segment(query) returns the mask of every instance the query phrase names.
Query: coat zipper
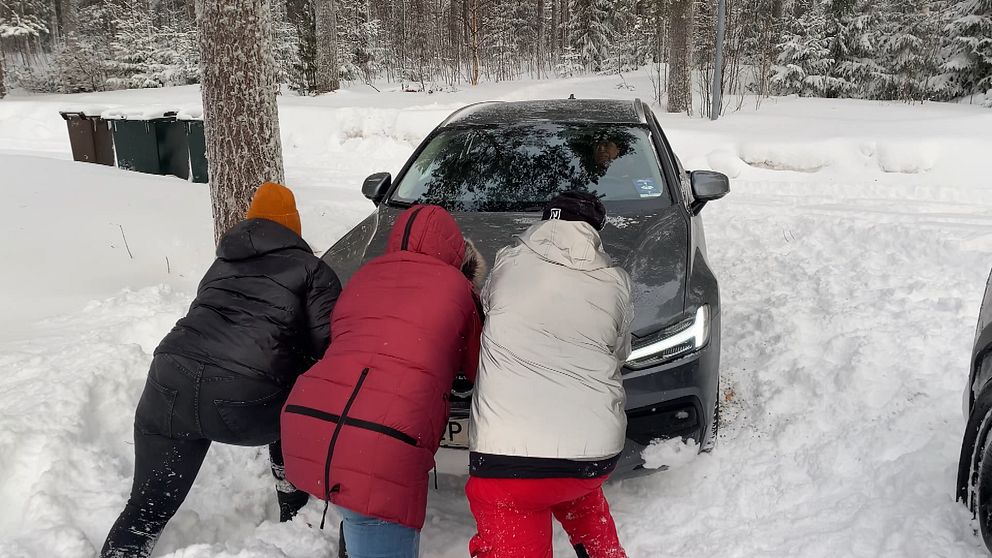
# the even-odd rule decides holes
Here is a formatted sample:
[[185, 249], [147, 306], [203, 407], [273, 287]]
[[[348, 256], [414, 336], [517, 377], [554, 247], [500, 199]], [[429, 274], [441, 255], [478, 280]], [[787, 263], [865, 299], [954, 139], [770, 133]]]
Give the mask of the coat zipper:
[[346, 404], [342, 412], [341, 420], [337, 423], [328, 446], [328, 450], [324, 468], [325, 506], [320, 526], [321, 531], [324, 528], [330, 497], [331, 490], [329, 486], [329, 472], [334, 449], [339, 435], [349, 412], [369, 372], [369, 368], [365, 368], [362, 372], [357, 383]]
[[411, 234], [413, 224], [415, 219], [423, 207], [419, 207], [414, 210], [405, 226], [404, 233], [402, 240], [401, 246], [401, 250], [405, 251], [408, 250], [409, 238]]

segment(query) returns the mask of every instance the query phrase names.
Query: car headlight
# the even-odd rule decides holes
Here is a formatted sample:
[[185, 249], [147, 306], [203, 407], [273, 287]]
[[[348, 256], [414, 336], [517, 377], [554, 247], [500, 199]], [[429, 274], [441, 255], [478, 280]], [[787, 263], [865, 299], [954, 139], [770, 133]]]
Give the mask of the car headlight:
[[643, 368], [679, 358], [703, 348], [709, 340], [710, 328], [710, 314], [708, 305], [702, 305], [697, 310], [694, 316], [637, 341], [634, 345], [626, 364], [632, 368]]

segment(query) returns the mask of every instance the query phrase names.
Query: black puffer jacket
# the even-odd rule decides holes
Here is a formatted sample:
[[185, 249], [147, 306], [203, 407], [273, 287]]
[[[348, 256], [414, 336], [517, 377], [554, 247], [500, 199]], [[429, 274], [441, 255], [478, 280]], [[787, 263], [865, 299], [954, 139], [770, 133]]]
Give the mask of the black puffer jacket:
[[158, 346], [155, 353], [180, 355], [258, 379], [265, 379], [283, 386], [291, 386], [297, 377], [323, 356], [330, 340], [330, 315], [341, 289], [338, 277], [327, 265], [314, 255], [307, 243], [290, 229], [264, 218], [241, 222], [222, 238], [217, 250], [217, 258], [200, 283], [197, 295], [188, 312]]

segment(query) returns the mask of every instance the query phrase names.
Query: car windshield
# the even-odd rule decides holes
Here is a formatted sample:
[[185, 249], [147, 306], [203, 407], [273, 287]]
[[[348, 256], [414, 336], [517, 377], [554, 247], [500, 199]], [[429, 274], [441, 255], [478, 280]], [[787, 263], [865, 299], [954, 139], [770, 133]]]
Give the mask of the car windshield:
[[599, 124], [524, 123], [510, 126], [457, 128], [442, 131], [434, 137], [409, 168], [393, 193], [392, 201], [406, 204], [436, 204], [453, 211], [501, 212], [506, 211], [537, 211], [557, 193], [568, 190], [586, 190], [596, 193], [606, 202], [625, 202], [650, 203], [655, 208], [668, 206], [671, 202], [647, 129], [639, 126]]

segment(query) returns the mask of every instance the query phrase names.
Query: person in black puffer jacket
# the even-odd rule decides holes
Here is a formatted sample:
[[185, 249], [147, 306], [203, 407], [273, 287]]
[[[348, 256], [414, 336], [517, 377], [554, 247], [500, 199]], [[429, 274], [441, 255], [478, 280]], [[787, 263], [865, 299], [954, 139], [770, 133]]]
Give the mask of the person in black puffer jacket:
[[281, 185], [266, 183], [257, 190], [246, 220], [233, 227], [218, 243], [217, 257], [200, 284], [190, 309], [158, 346], [136, 411], [134, 427], [135, 471], [129, 502], [109, 532], [101, 557], [148, 557], [165, 526], [186, 498], [212, 441], [249, 447], [269, 444], [282, 521], [290, 520], [309, 498], [285, 480], [280, 443], [279, 414], [296, 379], [322, 357], [330, 341], [330, 315], [342, 288], [336, 274], [314, 254], [300, 234], [300, 221], [292, 192]]

